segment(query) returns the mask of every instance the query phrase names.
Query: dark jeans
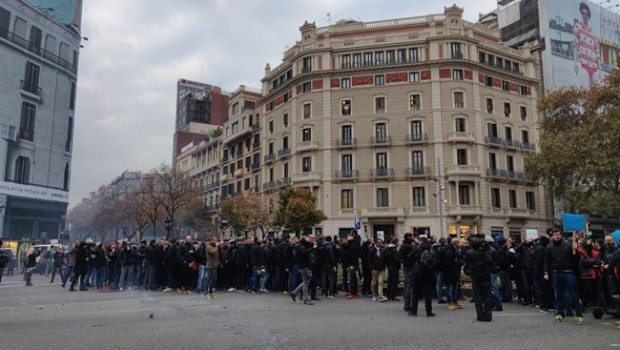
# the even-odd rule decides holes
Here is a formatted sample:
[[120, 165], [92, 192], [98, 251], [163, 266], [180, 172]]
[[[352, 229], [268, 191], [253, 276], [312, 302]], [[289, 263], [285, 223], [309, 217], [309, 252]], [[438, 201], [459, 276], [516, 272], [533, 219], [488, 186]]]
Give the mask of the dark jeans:
[[387, 298], [393, 301], [396, 297], [396, 293], [399, 280], [399, 269], [395, 268], [388, 268], [387, 292]]
[[414, 280], [413, 285], [413, 299], [411, 309], [411, 313], [417, 314], [418, 308], [418, 302], [423, 298], [425, 302], [425, 310], [427, 315], [432, 314], [432, 304], [433, 290], [435, 286], [433, 282], [435, 280], [431, 280], [420, 278]]
[[413, 267], [403, 267], [404, 277], [404, 288], [403, 293], [404, 305], [404, 309], [410, 312], [412, 303], [413, 295], [413, 279], [414, 281], [413, 272]]
[[166, 268], [167, 283], [167, 287], [171, 289], [175, 289], [179, 288], [180, 283], [179, 282], [179, 278], [180, 266], [178, 265], [167, 265]]
[[358, 293], [359, 281], [358, 275], [359, 273], [358, 268], [359, 267], [355, 266], [353, 267], [349, 267], [347, 274], [348, 286], [348, 292], [351, 294], [355, 295]]
[[205, 290], [205, 294], [212, 294], [214, 291], [217, 278], [217, 273], [218, 269], [216, 268], [206, 268], [206, 277]]
[[370, 295], [371, 293], [371, 286], [372, 276], [370, 267], [366, 267], [362, 266], [362, 294], [365, 295]]
[[335, 289], [336, 281], [336, 272], [334, 271], [334, 267], [329, 264], [324, 264], [322, 274], [322, 292], [324, 296], [332, 295]]
[[64, 273], [62, 276], [62, 282], [63, 286], [66, 285], [66, 284], [69, 279], [69, 278], [73, 272], [74, 268], [74, 266], [66, 266], [65, 269]]
[[235, 285], [236, 289], [240, 290], [244, 290], [246, 287], [246, 280], [247, 282], [246, 275], [246, 266], [240, 265], [236, 265], [235, 268], [235, 273], [236, 281]]
[[299, 270], [301, 275], [302, 283], [301, 283], [294, 289], [292, 293], [297, 296], [298, 294], [299, 296], [300, 291], [303, 292], [303, 296], [304, 302], [306, 302], [310, 301], [309, 287], [310, 281], [312, 278], [312, 270], [309, 268], [304, 268]]
[[53, 283], [57, 272], [61, 279], [62, 281], [62, 266], [54, 265], [52, 268], [51, 278], [50, 283]]
[[565, 316], [566, 310], [573, 310], [576, 316], [582, 316], [581, 306], [577, 296], [577, 292], [576, 277], [574, 273], [570, 272], [552, 272], [552, 282], [555, 294], [556, 306], [556, 310], [555, 314], [558, 315]]
[[521, 272], [521, 279], [523, 287], [524, 293], [524, 302], [529, 304], [530, 303], [534, 303], [538, 305], [538, 298], [536, 289], [534, 283], [534, 275], [533, 270], [527, 270], [523, 269]]
[[477, 318], [478, 321], [492, 321], [492, 310], [494, 302], [491, 293], [491, 277], [485, 278], [478, 278], [472, 279], [472, 286]]
[[77, 282], [79, 278], [79, 286], [80, 290], [86, 289], [85, 288], [84, 284], [86, 275], [88, 269], [85, 267], [75, 267], [73, 277], [72, 277], [70, 289], [74, 289], [77, 283]]

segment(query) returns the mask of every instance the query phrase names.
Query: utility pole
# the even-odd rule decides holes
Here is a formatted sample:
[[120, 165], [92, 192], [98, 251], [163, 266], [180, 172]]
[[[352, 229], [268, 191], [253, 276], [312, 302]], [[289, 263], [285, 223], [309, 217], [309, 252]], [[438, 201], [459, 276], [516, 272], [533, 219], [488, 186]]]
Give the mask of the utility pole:
[[443, 210], [443, 206], [445, 201], [444, 196], [445, 187], [443, 183], [441, 172], [441, 159], [437, 157], [436, 164], [436, 176], [435, 180], [436, 182], [436, 191], [433, 195], [437, 197], [438, 201], [439, 226], [440, 228], [439, 232], [440, 234], [440, 238], [445, 236], [443, 232], [445, 228]]

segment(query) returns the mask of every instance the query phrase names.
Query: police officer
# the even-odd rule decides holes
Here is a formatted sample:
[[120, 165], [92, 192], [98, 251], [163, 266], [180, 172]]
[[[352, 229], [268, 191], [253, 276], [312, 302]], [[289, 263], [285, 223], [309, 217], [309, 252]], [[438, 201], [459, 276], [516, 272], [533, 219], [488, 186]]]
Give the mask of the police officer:
[[464, 269], [465, 273], [471, 277], [477, 318], [478, 321], [484, 322], [488, 322], [492, 321], [492, 314], [493, 302], [491, 294], [491, 273], [494, 266], [493, 260], [488, 251], [488, 247], [484, 242], [484, 235], [475, 235], [469, 237], [470, 248], [465, 255], [465, 264]]

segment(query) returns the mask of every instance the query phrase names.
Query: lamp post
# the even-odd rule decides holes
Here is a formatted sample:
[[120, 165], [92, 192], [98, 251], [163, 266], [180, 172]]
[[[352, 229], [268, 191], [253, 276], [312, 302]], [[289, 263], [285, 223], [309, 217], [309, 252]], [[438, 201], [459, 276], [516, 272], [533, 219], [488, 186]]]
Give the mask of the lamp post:
[[444, 197], [445, 188], [444, 183], [442, 180], [441, 169], [441, 159], [437, 157], [436, 164], [436, 176], [435, 180], [436, 184], [436, 191], [432, 194], [437, 197], [438, 203], [438, 208], [440, 231], [440, 238], [445, 236], [443, 233], [445, 228], [443, 210], [443, 206], [446, 201]]

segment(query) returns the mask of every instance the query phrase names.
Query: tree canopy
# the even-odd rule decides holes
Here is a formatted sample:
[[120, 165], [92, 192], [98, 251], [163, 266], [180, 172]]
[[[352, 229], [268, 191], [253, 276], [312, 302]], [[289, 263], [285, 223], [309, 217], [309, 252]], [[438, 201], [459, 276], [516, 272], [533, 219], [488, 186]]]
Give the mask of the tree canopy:
[[551, 93], [539, 101], [538, 108], [544, 113], [540, 123], [541, 136], [539, 153], [530, 155], [526, 160], [526, 170], [529, 176], [540, 181], [552, 191], [553, 195], [564, 199], [568, 210], [575, 212], [593, 212], [611, 215], [620, 215], [620, 70], [606, 78], [605, 83], [586, 89], [568, 88]]
[[317, 208], [317, 202], [316, 198], [310, 190], [306, 188], [298, 188], [289, 186], [280, 193], [279, 204], [279, 208], [276, 217], [276, 223], [282, 227], [298, 233], [319, 223], [325, 220], [326, 216], [323, 211]]

